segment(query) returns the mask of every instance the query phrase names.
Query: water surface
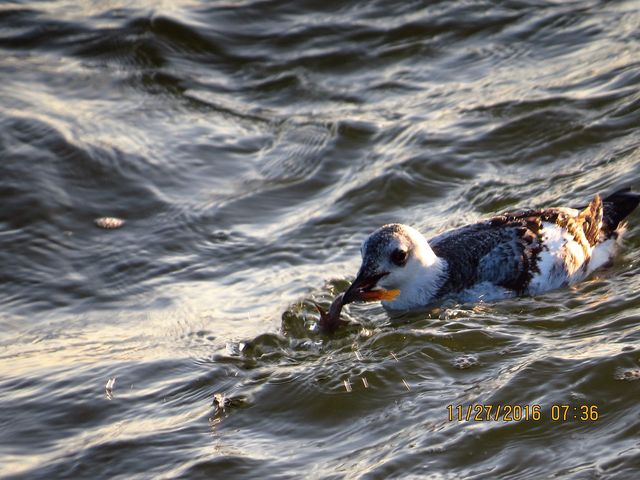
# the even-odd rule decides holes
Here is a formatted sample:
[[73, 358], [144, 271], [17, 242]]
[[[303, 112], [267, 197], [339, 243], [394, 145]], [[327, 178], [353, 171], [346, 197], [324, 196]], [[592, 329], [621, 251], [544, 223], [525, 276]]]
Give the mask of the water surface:
[[[613, 264], [578, 286], [535, 297], [472, 305], [446, 305], [418, 315], [391, 319], [379, 305], [353, 305], [344, 314], [354, 324], [328, 339], [312, 331], [318, 318], [311, 301], [326, 304], [351, 281], [359, 265], [359, 244], [372, 230], [387, 222], [409, 223], [429, 236], [509, 208], [585, 204], [594, 194], [628, 186], [640, 191], [640, 10], [636, 1], [463, 1], [456, 2], [294, 1], [69, 2], [6, 2], [0, 5], [0, 374], [0, 476], [20, 478], [509, 478], [634, 479], [640, 466], [640, 214], [632, 215], [624, 249]], [[517, 421], [450, 421], [446, 405], [477, 405], [540, 405], [542, 418]], [[101, 230], [92, 223], [101, 216], [121, 217], [126, 223], [118, 230]], [[582, 406], [597, 407], [597, 420], [580, 420]], [[552, 420], [560, 405], [570, 405], [566, 419]]]

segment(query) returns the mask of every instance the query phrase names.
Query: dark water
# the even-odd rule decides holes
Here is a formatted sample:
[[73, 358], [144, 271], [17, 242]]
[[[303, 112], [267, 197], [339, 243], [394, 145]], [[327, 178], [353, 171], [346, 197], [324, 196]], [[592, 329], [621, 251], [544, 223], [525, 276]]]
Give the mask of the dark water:
[[[592, 195], [626, 185], [640, 190], [640, 4], [635, 1], [489, 1], [432, 2], [234, 1], [130, 2], [3, 2], [0, 11], [0, 475], [27, 478], [508, 478], [635, 479], [640, 465], [640, 213], [632, 215], [625, 248], [614, 264], [579, 286], [532, 298], [477, 305], [448, 305], [424, 314], [392, 320], [378, 305], [355, 305], [344, 314], [355, 324], [329, 339], [314, 333], [313, 299], [325, 304], [352, 279], [359, 263], [359, 243], [377, 226], [393, 220], [413, 225], [430, 235], [510, 207], [584, 204]], [[517, 421], [449, 421], [447, 405], [541, 406], [541, 418]], [[99, 216], [117, 216], [127, 221], [121, 230], [101, 230], [92, 223]], [[596, 420], [581, 420], [580, 406], [595, 407]], [[566, 420], [551, 419], [569, 404]]]

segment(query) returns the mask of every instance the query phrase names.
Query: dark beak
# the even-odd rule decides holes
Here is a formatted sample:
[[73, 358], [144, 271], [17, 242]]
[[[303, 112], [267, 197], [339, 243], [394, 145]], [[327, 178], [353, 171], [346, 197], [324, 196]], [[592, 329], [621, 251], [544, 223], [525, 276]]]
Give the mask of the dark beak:
[[388, 274], [388, 272], [376, 273], [371, 274], [361, 269], [356, 278], [343, 296], [343, 304], [351, 303], [355, 301], [393, 300], [400, 292], [399, 290], [387, 290], [379, 289], [373, 290], [379, 280]]

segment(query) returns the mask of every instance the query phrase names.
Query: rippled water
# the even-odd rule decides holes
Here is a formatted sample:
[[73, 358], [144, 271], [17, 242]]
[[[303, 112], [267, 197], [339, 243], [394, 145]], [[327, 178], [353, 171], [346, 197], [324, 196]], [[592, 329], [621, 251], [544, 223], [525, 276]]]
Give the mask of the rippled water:
[[[35, 478], [573, 478], [638, 478], [640, 463], [640, 214], [632, 214], [625, 248], [614, 264], [583, 284], [541, 296], [477, 305], [446, 305], [425, 314], [391, 318], [377, 305], [353, 305], [344, 314], [354, 324], [329, 339], [315, 333], [313, 300], [325, 304], [352, 279], [359, 264], [359, 243], [380, 224], [393, 221], [412, 224], [430, 236], [510, 207], [583, 204], [595, 194], [628, 185], [640, 191], [640, 7], [637, 1], [580, 1], [338, 2], [255, 0], [238, 1], [112, 2], [7, 2], [0, 4], [0, 403], [0, 475]], [[541, 418], [509, 422], [449, 419], [447, 405], [541, 406]], [[125, 219], [122, 229], [102, 231], [92, 222], [102, 215]], [[596, 406], [597, 420], [580, 420], [582, 406]], [[563, 405], [570, 405], [566, 420], [553, 420]]]

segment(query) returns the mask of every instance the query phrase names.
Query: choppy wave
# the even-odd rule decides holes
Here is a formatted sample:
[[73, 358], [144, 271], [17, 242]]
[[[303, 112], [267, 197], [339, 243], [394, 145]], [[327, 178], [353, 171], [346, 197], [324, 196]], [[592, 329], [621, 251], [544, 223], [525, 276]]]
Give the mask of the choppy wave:
[[[353, 306], [343, 313], [352, 325], [328, 339], [315, 332], [315, 302], [325, 304], [349, 282], [358, 267], [359, 243], [378, 225], [394, 221], [410, 223], [430, 235], [501, 210], [532, 205], [582, 204], [592, 195], [628, 185], [640, 191], [638, 12], [633, 1], [295, 2], [248, 0], [240, 2], [92, 2], [8, 3], [0, 6], [0, 267], [2, 429], [0, 474], [10, 477], [47, 478], [153, 477], [298, 478], [635, 478], [640, 455], [637, 442], [640, 352], [637, 216], [631, 218], [625, 247], [615, 263], [582, 285], [538, 297], [481, 305], [445, 305], [421, 314], [391, 318], [377, 305]], [[446, 406], [541, 405], [542, 419], [516, 422], [448, 420]], [[125, 219], [123, 229], [97, 229], [93, 220], [104, 215]], [[576, 407], [565, 420], [552, 420], [553, 406]], [[597, 406], [598, 420], [580, 420], [580, 406]]]

